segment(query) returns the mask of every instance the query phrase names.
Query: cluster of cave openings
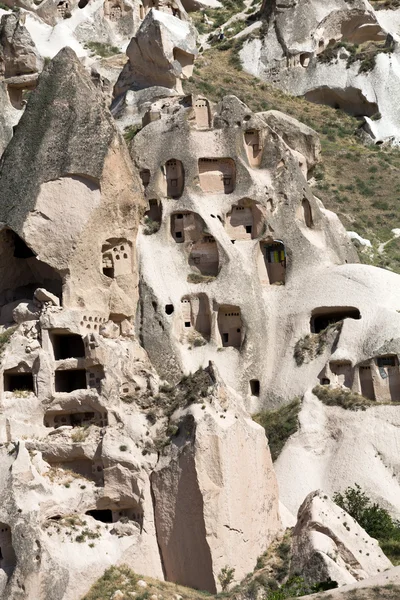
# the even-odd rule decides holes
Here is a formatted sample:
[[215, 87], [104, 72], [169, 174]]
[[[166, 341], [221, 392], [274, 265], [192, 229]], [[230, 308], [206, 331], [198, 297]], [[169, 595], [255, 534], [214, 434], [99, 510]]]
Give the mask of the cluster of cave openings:
[[260, 165], [262, 157], [262, 149], [263, 149], [261, 136], [260, 131], [254, 129], [250, 129], [244, 132], [244, 138], [246, 150], [247, 155], [250, 166], [257, 167]]
[[196, 98], [194, 105], [194, 109], [196, 122], [196, 126], [200, 129], [207, 129], [211, 127], [211, 114], [210, 105], [208, 100], [204, 98]]
[[107, 412], [102, 413], [98, 411], [91, 410], [84, 412], [47, 412], [44, 419], [44, 425], [47, 427], [57, 428], [63, 426], [81, 427], [86, 426], [95, 425], [100, 427], [104, 427], [108, 425]]
[[52, 345], [55, 360], [62, 360], [72, 358], [85, 358], [85, 346], [82, 338], [80, 335], [74, 334], [61, 330], [52, 330], [50, 333], [50, 338]]
[[161, 224], [162, 220], [162, 205], [160, 201], [156, 199], [152, 199], [150, 200], [149, 201], [149, 207], [145, 214], [146, 217], [152, 221]]
[[0, 569], [4, 571], [9, 575], [11, 574], [14, 569], [16, 565], [16, 557], [14, 549], [12, 545], [12, 539], [11, 528], [6, 524], [0, 522]]
[[68, 1], [64, 0], [60, 0], [57, 4], [57, 12], [60, 16], [60, 17], [64, 19], [68, 14], [70, 10], [70, 6]]
[[225, 227], [228, 234], [232, 240], [242, 240], [253, 239], [257, 237], [262, 225], [262, 213], [255, 203], [251, 201], [242, 201], [237, 205], [233, 206], [231, 210], [226, 217], [226, 223]]
[[218, 313], [218, 327], [221, 338], [222, 346], [225, 347], [229, 347], [240, 348], [243, 340], [243, 328], [240, 308], [236, 306], [220, 306]]
[[361, 317], [360, 311], [354, 307], [320, 307], [313, 310], [310, 321], [311, 333], [319, 333], [325, 329], [330, 325], [337, 323], [347, 318], [356, 319], [360, 319]]
[[209, 302], [207, 295], [203, 293], [197, 295], [185, 296], [181, 301], [181, 310], [185, 333], [186, 332], [190, 333], [194, 331], [200, 334], [205, 340], [209, 341], [211, 332], [211, 314]]
[[110, 20], [114, 22], [119, 20], [123, 16], [124, 5], [121, 0], [105, 0], [104, 5], [104, 16]]
[[34, 393], [34, 382], [32, 372], [28, 371], [22, 371], [18, 369], [12, 369], [4, 372], [4, 391], [15, 393], [19, 392]]
[[108, 240], [102, 247], [102, 271], [105, 276], [112, 279], [122, 275], [126, 275], [131, 273], [131, 264], [132, 256], [130, 244], [125, 240]]
[[177, 198], [181, 196], [183, 192], [184, 188], [184, 170], [182, 162], [178, 160], [174, 159], [169, 159], [166, 163], [163, 169], [164, 177], [165, 177], [166, 195], [171, 198]]
[[9, 229], [3, 229], [0, 233], [0, 306], [17, 300], [26, 299], [32, 299], [35, 290], [40, 287], [47, 289], [61, 300], [62, 294], [62, 280], [59, 274], [47, 264], [38, 260], [34, 253], [23, 240], [13, 231]]
[[286, 280], [286, 268], [287, 264], [286, 255], [286, 250], [284, 244], [279, 240], [274, 240], [272, 241], [266, 241], [260, 242], [260, 247], [263, 258], [263, 260], [267, 273], [269, 285], [284, 285]]
[[199, 161], [199, 173], [200, 185], [203, 192], [208, 193], [220, 193], [229, 194], [234, 191], [236, 183], [236, 169], [235, 160], [228, 158], [201, 158]]

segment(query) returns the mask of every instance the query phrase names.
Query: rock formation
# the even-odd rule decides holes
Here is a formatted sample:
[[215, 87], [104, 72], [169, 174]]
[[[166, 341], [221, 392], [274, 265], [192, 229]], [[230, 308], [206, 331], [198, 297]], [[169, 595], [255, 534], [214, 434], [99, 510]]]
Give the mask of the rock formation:
[[325, 104], [342, 109], [352, 115], [366, 118], [364, 128], [370, 139], [380, 143], [387, 141], [398, 144], [400, 137], [398, 125], [399, 115], [391, 100], [398, 92], [400, 84], [398, 56], [398, 41], [397, 20], [392, 18], [393, 10], [375, 11], [367, 0], [356, 0], [350, 3], [343, 0], [309, 2], [305, 0], [296, 2], [264, 2], [261, 12], [264, 25], [257, 36], [252, 35], [246, 42], [240, 54], [245, 69], [295, 95], [301, 95], [313, 102]]
[[182, 80], [189, 78], [193, 70], [194, 60], [197, 53], [196, 46], [196, 34], [194, 28], [189, 22], [181, 21], [172, 15], [152, 9], [147, 15], [136, 35], [131, 41], [127, 49], [128, 61], [116, 84], [114, 95], [118, 96], [129, 89], [140, 89], [157, 86], [173, 89], [178, 93], [182, 93]]
[[364, 579], [386, 570], [392, 566], [380, 548], [377, 541], [369, 536], [350, 515], [338, 507], [322, 491], [316, 491], [308, 495], [299, 509], [298, 520], [293, 532], [293, 557], [291, 568], [294, 573], [301, 573], [308, 580], [312, 582], [318, 582], [330, 579], [337, 582], [340, 586]]
[[[341, 584], [361, 579], [390, 566], [375, 542], [316, 488], [332, 493], [356, 482], [398, 517], [398, 418], [395, 405], [400, 390], [399, 275], [362, 264], [338, 217], [324, 208], [311, 186], [322, 148], [315, 130], [276, 110], [253, 113], [237, 96], [227, 95], [216, 104], [203, 95], [184, 94], [182, 82], [193, 74], [197, 33], [185, 11], [210, 2], [102, 0], [37, 4], [23, 0], [20, 11], [2, 17], [0, 32], [0, 454], [0, 597], [5, 600], [79, 600], [108, 566], [125, 564], [136, 572], [215, 593], [221, 590], [221, 572], [229, 566], [236, 584], [257, 565], [257, 559], [282, 532], [278, 501], [286, 524], [301, 507], [294, 532], [292, 569], [314, 583], [331, 576]], [[312, 71], [331, 73], [334, 65], [317, 61], [334, 46], [337, 64], [342, 70], [344, 43], [382, 42], [388, 30], [367, 2], [336, 0], [326, 5], [299, 2], [264, 3], [265, 39], [245, 41], [241, 59], [260, 49], [254, 68], [285, 88], [292, 80], [304, 87]], [[274, 468], [263, 429], [250, 418], [256, 411], [288, 405], [296, 397], [302, 399], [298, 430], [287, 442]], [[383, 97], [364, 91], [368, 76], [348, 67], [355, 100], [361, 94], [380, 111]], [[364, 411], [347, 411], [324, 400], [357, 393], [369, 407]], [[395, 46], [378, 56], [374, 77], [379, 77]], [[16, 100], [10, 89], [24, 90], [33, 81], [36, 89]], [[379, 137], [393, 124], [386, 112], [379, 127]], [[356, 442], [363, 451], [348, 464]], [[106, 107], [114, 85], [112, 112]], [[129, 59], [123, 66], [121, 50]]]

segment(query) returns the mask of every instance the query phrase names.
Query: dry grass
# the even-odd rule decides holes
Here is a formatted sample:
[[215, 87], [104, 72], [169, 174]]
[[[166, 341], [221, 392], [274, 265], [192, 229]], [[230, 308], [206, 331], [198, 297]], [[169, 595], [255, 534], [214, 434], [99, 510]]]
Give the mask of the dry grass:
[[[378, 243], [392, 239], [391, 229], [400, 226], [400, 210], [397, 200], [400, 189], [400, 153], [397, 149], [364, 145], [356, 133], [361, 122], [337, 109], [311, 103], [302, 98], [297, 98], [284, 93], [240, 70], [235, 47], [220, 51], [217, 46], [204, 53], [196, 63], [193, 76], [185, 85], [185, 92], [203, 94], [213, 101], [218, 101], [227, 94], [235, 94], [254, 111], [259, 112], [271, 109], [280, 110], [298, 119], [319, 132], [322, 145], [322, 162], [315, 171], [316, 182], [315, 193], [323, 202], [326, 207], [336, 212], [346, 228], [352, 230], [371, 240], [376, 249]], [[366, 253], [361, 256], [363, 261], [385, 267], [400, 272], [400, 240], [395, 240], [386, 247], [384, 253], [380, 255], [375, 251], [373, 257]]]

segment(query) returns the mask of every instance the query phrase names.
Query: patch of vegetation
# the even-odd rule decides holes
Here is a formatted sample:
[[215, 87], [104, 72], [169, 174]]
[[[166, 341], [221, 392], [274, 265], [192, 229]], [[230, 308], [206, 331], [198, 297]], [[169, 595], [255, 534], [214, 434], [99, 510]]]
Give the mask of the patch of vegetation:
[[305, 363], [308, 363], [323, 353], [329, 342], [334, 340], [332, 334], [340, 333], [342, 325], [342, 321], [332, 324], [317, 334], [308, 334], [296, 342], [294, 350], [294, 356], [297, 366], [300, 366]]
[[142, 129], [142, 125], [137, 124], [139, 125], [131, 125], [124, 128], [124, 132], [123, 136], [127, 143], [134, 139], [137, 134]]
[[265, 410], [253, 416], [253, 419], [264, 428], [268, 441], [273, 462], [277, 459], [283, 448], [286, 442], [298, 429], [298, 417], [301, 407], [301, 400], [297, 398], [289, 404], [283, 407], [273, 410]]
[[[232, 17], [236, 14], [244, 10], [245, 6], [244, 0], [222, 0], [222, 8], [208, 9], [191, 13], [192, 20], [200, 34], [210, 33], [210, 32], [215, 30], [222, 26]], [[205, 19], [205, 15], [209, 21], [212, 21], [212, 24], [207, 23]]]
[[84, 44], [85, 48], [91, 51], [92, 55], [96, 55], [104, 58], [108, 58], [117, 54], [121, 53], [120, 49], [116, 47], [109, 44], [98, 42], [89, 41]]
[[144, 225], [143, 234], [146, 235], [151, 235], [159, 231], [159, 230], [161, 226], [161, 222], [152, 220], [150, 217], [146, 216], [144, 218]]
[[196, 283], [194, 284], [201, 283], [209, 283], [215, 280], [217, 278], [214, 276], [209, 276], [203, 275], [199, 273], [190, 273], [187, 278], [188, 283]]
[[377, 404], [376, 402], [372, 401], [357, 393], [352, 392], [345, 388], [335, 387], [331, 387], [327, 385], [316, 385], [312, 391], [315, 396], [325, 404], [329, 406], [339, 406], [345, 409], [356, 411], [357, 410], [366, 410], [367, 406], [372, 406]]
[[30, 396], [33, 392], [31, 390], [27, 389], [14, 389], [12, 392], [13, 396], [17, 398], [26, 398]]
[[17, 326], [12, 326], [14, 327], [9, 327], [9, 328], [0, 333], [0, 356], [8, 344], [12, 336], [15, 332], [17, 328]]
[[370, 536], [378, 540], [383, 551], [390, 560], [396, 565], [400, 564], [400, 522], [393, 520], [388, 511], [372, 501], [361, 488], [357, 483], [354, 487], [348, 487], [343, 493], [337, 493], [332, 497], [335, 503], [350, 514]]
[[86, 425], [82, 427], [76, 428], [71, 435], [71, 440], [75, 443], [84, 442], [87, 438], [89, 434], [89, 429]]
[[223, 592], [227, 591], [234, 578], [235, 569], [228, 566], [226, 566], [221, 569], [221, 571], [218, 575], [218, 579], [220, 583]]
[[106, 570], [104, 574], [92, 587], [82, 600], [109, 600], [116, 591], [119, 590], [129, 598], [128, 594], [137, 594], [138, 591], [136, 586], [138, 579], [137, 575], [132, 570], [125, 566], [113, 566]]
[[[253, 112], [260, 112], [272, 109], [281, 111], [290, 115], [316, 130], [320, 136], [322, 147], [322, 162], [315, 168], [315, 195], [324, 202], [325, 207], [336, 212], [346, 229], [356, 232], [371, 241], [373, 249], [357, 248], [362, 262], [385, 268], [400, 273], [400, 241], [394, 241], [392, 246], [386, 246], [382, 252], [378, 252], [379, 244], [393, 239], [392, 228], [400, 224], [400, 206], [396, 199], [399, 193], [400, 153], [397, 148], [386, 146], [365, 145], [357, 132], [363, 121], [332, 107], [312, 103], [303, 98], [292, 96], [236, 68], [237, 54], [236, 43], [225, 50], [214, 47], [206, 51], [199, 57], [192, 77], [184, 82], [185, 92], [207, 96], [211, 101], [218, 102], [226, 95], [233, 94], [248, 105]], [[381, 201], [388, 207], [382, 211], [375, 204]], [[365, 195], [365, 186], [373, 193]], [[368, 171], [371, 167], [376, 168], [375, 174]], [[357, 180], [366, 183], [361, 187]]]
[[1, 1], [0, 4], [0, 9], [7, 11], [11, 11], [11, 8], [3, 3]]

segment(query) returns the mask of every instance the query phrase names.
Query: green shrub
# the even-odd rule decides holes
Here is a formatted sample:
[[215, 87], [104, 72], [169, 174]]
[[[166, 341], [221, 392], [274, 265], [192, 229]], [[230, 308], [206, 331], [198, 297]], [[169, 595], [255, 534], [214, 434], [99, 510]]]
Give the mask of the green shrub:
[[144, 219], [144, 224], [145, 226], [143, 230], [143, 234], [146, 235], [151, 235], [159, 231], [161, 224], [159, 221], [155, 221], [150, 218], [150, 217], [146, 216]]
[[0, 333], [0, 354], [2, 353], [9, 342], [12, 336], [16, 330], [18, 326], [13, 326]]
[[120, 49], [116, 47], [109, 44], [98, 42], [90, 41], [85, 43], [85, 47], [91, 51], [93, 55], [97, 55], [103, 58], [107, 58], [117, 54], [121, 53]]
[[298, 416], [301, 406], [301, 401], [297, 398], [286, 406], [273, 410], [265, 410], [253, 416], [253, 419], [262, 426], [265, 430], [271, 452], [271, 456], [273, 461], [277, 459], [289, 437], [295, 433], [298, 429]]
[[326, 347], [332, 333], [340, 333], [343, 322], [342, 321], [329, 325], [328, 327], [317, 334], [309, 334], [297, 341], [294, 350], [294, 356], [297, 366], [301, 366], [303, 363], [307, 363], [323, 353]]
[[397, 565], [400, 561], [400, 522], [393, 520], [388, 511], [372, 501], [361, 488], [357, 483], [354, 487], [348, 487], [343, 493], [336, 493], [333, 497], [334, 502], [340, 507], [348, 512], [370, 536], [378, 540], [384, 553]]
[[229, 586], [232, 582], [234, 578], [235, 569], [227, 566], [226, 566], [220, 570], [222, 571], [218, 574], [218, 579], [221, 585], [222, 591], [227, 591], [227, 590]]
[[128, 142], [132, 140], [142, 128], [142, 125], [137, 124], [139, 125], [132, 125], [125, 127], [123, 137], [124, 135], [124, 139]]

